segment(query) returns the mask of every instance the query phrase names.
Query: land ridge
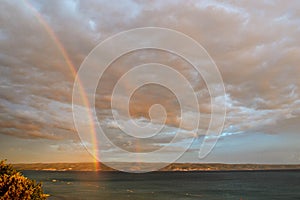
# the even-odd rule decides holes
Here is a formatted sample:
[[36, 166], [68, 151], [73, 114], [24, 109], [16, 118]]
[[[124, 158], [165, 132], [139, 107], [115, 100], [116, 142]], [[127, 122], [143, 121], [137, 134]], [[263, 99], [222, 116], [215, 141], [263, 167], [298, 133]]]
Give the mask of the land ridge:
[[[212, 163], [173, 163], [166, 166], [158, 171], [241, 171], [278, 170], [300, 170], [300, 164], [234, 164]], [[118, 171], [102, 163], [38, 163], [24, 164], [21, 163], [12, 165], [18, 170], [28, 170], [51, 171]], [[118, 166], [119, 170], [121, 168], [127, 171], [139, 171], [142, 169], [151, 171], [157, 167], [155, 166], [161, 166], [161, 163], [125, 163], [114, 163], [114, 166]]]

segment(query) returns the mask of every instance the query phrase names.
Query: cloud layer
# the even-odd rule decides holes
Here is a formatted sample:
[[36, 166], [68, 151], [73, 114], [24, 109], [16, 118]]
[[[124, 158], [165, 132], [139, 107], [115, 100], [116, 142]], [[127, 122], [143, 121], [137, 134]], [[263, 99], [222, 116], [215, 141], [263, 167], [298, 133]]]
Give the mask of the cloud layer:
[[[27, 141], [37, 139], [46, 142], [44, 148], [53, 150], [53, 141], [59, 144], [60, 148], [56, 148], [57, 152], [61, 151], [67, 154], [80, 144], [73, 122], [71, 101], [74, 76], [61, 51], [46, 26], [50, 27], [65, 49], [77, 70], [85, 57], [99, 42], [121, 31], [146, 26], [166, 27], [185, 33], [203, 45], [218, 66], [224, 81], [226, 92], [227, 117], [219, 148], [229, 145], [234, 141], [251, 145], [247, 138], [265, 138], [270, 135], [278, 136], [276, 141], [270, 140], [269, 150], [262, 159], [252, 156], [258, 152], [239, 146], [227, 152], [235, 151], [245, 153], [236, 155], [237, 159], [249, 154], [249, 162], [263, 162], [269, 155], [273, 158], [268, 162], [300, 162], [300, 157], [294, 152], [300, 152], [293, 141], [300, 137], [298, 133], [300, 110], [299, 90], [300, 84], [299, 76], [300, 72], [300, 29], [299, 2], [270, 1], [242, 2], [229, 1], [225, 3], [221, 1], [155, 1], [143, 2], [130, 0], [119, 3], [100, 1], [83, 1], [63, 0], [61, 1], [25, 1], [21, 3], [17, 1], [3, 1], [0, 10], [0, 110], [0, 133], [10, 138], [21, 138]], [[160, 136], [147, 142], [143, 141], [140, 150], [149, 151], [168, 143], [176, 131], [188, 132], [194, 139], [196, 130], [203, 136], [208, 125], [211, 109], [209, 94], [202, 78], [187, 62], [175, 55], [157, 50], [145, 50], [124, 55], [114, 62], [99, 83], [96, 96], [96, 107], [99, 120], [114, 142], [128, 150], [134, 151], [135, 141], [123, 135], [113, 121], [110, 108], [111, 93], [115, 83], [131, 66], [154, 61], [171, 66], [182, 73], [191, 83], [197, 94], [200, 109], [201, 117], [199, 129], [191, 131], [188, 126], [179, 128], [178, 119], [181, 115], [178, 111], [179, 106], [173, 94], [164, 88], [153, 86], [142, 88], [135, 93], [132, 99], [130, 109], [132, 117], [136, 120], [143, 120], [155, 128], [156, 124], [150, 122], [148, 113], [150, 106], [157, 102], [165, 106], [168, 115], [166, 128]], [[217, 161], [224, 156], [217, 147], [211, 161]], [[294, 156], [275, 155], [277, 149], [285, 148], [286, 155]], [[265, 150], [259, 142], [256, 146], [259, 152]], [[174, 148], [185, 144], [183, 137]], [[196, 150], [202, 141], [197, 140], [193, 146]], [[194, 113], [186, 113], [192, 120]], [[193, 156], [187, 155], [187, 160], [194, 159]], [[284, 138], [284, 144], [276, 142]], [[82, 122], [82, 126], [87, 126], [86, 122]], [[281, 126], [277, 125], [286, 122]]]

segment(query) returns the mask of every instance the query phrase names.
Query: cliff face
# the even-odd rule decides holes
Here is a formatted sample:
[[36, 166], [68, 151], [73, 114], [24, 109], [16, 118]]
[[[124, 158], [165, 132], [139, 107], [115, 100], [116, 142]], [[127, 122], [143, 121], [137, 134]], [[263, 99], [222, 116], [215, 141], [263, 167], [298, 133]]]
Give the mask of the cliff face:
[[[242, 171], [244, 170], [248, 171], [257, 170], [300, 170], [300, 165], [272, 165], [250, 164], [207, 164], [185, 163], [173, 163], [161, 169], [160, 171]], [[32, 164], [14, 164], [13, 166], [18, 170], [36, 170], [57, 171], [117, 171], [101, 163], [96, 164], [94, 163], [34, 163]], [[140, 166], [149, 166], [150, 169], [156, 163], [140, 163], [134, 166], [134, 170], [131, 163], [117, 163], [126, 169], [130, 169], [134, 171], [138, 171]]]

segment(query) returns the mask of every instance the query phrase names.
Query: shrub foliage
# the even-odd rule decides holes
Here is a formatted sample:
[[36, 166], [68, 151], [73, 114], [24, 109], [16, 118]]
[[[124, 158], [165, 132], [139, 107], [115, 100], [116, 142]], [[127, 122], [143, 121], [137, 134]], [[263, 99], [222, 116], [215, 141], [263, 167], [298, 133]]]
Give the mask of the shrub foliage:
[[6, 162], [4, 161], [0, 161], [0, 200], [45, 200], [47, 195], [43, 194], [42, 186], [41, 183], [37, 183], [33, 180], [29, 179], [25, 177], [19, 172], [13, 169], [12, 165], [4, 163]]

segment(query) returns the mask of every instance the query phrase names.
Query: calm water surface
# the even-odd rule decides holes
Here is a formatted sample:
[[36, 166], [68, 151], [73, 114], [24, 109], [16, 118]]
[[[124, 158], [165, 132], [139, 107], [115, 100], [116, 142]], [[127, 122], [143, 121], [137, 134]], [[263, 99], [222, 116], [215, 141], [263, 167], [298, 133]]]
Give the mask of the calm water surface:
[[163, 200], [225, 200], [229, 199], [246, 200], [271, 200], [282, 199], [287, 200], [296, 199], [300, 200], [300, 171], [270, 171], [248, 172], [160, 172], [141, 174], [115, 173], [77, 172], [58, 172], [36, 171], [24, 171], [23, 174], [38, 181], [43, 182], [44, 192], [51, 195], [50, 200], [56, 200], [60, 199], [65, 200], [97, 199], [112, 200], [150, 200], [154, 199]]

